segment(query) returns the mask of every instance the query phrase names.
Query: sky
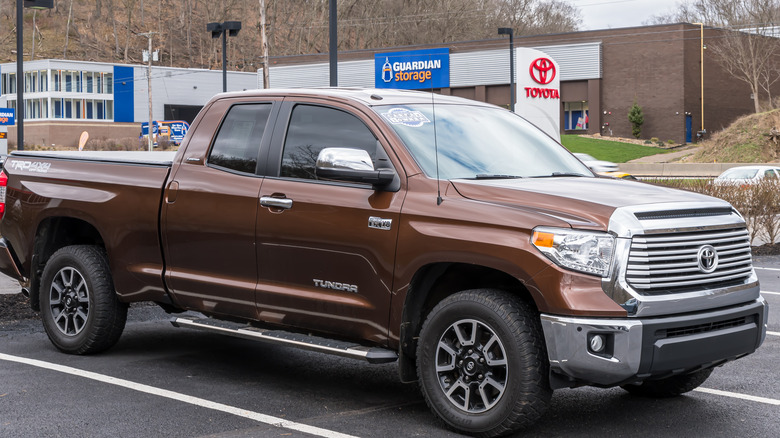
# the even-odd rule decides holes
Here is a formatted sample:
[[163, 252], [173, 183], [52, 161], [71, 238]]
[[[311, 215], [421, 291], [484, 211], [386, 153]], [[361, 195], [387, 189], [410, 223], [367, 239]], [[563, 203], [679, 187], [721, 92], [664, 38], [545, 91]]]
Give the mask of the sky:
[[654, 15], [665, 14], [676, 9], [677, 4], [683, 0], [568, 0], [580, 9], [582, 19], [581, 30], [589, 30], [613, 28], [640, 26]]

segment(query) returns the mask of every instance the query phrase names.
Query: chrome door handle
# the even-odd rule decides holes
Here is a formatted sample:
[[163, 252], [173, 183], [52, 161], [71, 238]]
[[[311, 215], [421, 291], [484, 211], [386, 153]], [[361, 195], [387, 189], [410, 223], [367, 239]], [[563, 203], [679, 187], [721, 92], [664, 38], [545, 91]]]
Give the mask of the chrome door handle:
[[288, 209], [292, 208], [293, 204], [293, 200], [291, 199], [264, 196], [260, 198], [260, 204], [262, 207], [273, 208]]

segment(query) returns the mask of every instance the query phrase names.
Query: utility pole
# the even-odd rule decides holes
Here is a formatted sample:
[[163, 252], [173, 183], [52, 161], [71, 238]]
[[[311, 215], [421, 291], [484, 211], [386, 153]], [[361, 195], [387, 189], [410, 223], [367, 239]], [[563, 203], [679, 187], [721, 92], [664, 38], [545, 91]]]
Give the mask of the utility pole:
[[152, 84], [151, 71], [153, 55], [152, 52], [152, 40], [153, 36], [157, 32], [148, 32], [137, 35], [148, 37], [147, 75], [148, 89], [148, 112], [149, 116], [148, 121], [148, 150], [153, 152], [153, 118], [152, 95]]
[[337, 46], [338, 42], [337, 19], [337, 0], [329, 0], [329, 59], [330, 81], [330, 87], [338, 87], [338, 61]]
[[263, 88], [266, 89], [270, 88], [269, 65], [269, 57], [268, 44], [266, 30], [266, 9], [265, 0], [259, 0], [260, 6], [260, 26], [262, 50], [263, 78]]

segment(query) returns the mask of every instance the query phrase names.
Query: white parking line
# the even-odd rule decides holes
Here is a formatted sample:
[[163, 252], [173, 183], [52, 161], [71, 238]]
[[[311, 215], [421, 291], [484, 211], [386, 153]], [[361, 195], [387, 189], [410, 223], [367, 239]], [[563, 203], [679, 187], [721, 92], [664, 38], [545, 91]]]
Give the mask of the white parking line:
[[754, 265], [754, 269], [759, 270], [779, 271], [780, 271], [780, 269], [776, 268], [757, 267], [756, 267]]
[[27, 358], [0, 353], [0, 360], [19, 363], [81, 377], [149, 394], [155, 395], [201, 407], [234, 415], [281, 428], [292, 430], [326, 438], [357, 438], [350, 435], [299, 423], [211, 401], [130, 381], [79, 369]]
[[778, 332], [766, 331], [767, 335], [778, 336], [780, 336], [780, 332]]
[[695, 391], [717, 395], [734, 398], [751, 401], [767, 404], [773, 405], [780, 406], [780, 400], [777, 400], [768, 398], [753, 396], [742, 394], [700, 387], [695, 389]]
[[780, 295], [780, 292], [763, 291], [761, 291], [761, 294], [767, 294], [776, 295]]

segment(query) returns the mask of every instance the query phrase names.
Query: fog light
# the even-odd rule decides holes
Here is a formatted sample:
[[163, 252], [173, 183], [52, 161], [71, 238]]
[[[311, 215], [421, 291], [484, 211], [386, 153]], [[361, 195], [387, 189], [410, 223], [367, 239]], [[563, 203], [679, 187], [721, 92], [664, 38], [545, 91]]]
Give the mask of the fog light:
[[590, 348], [592, 352], [597, 353], [603, 353], [606, 344], [603, 335], [593, 335], [590, 340]]

